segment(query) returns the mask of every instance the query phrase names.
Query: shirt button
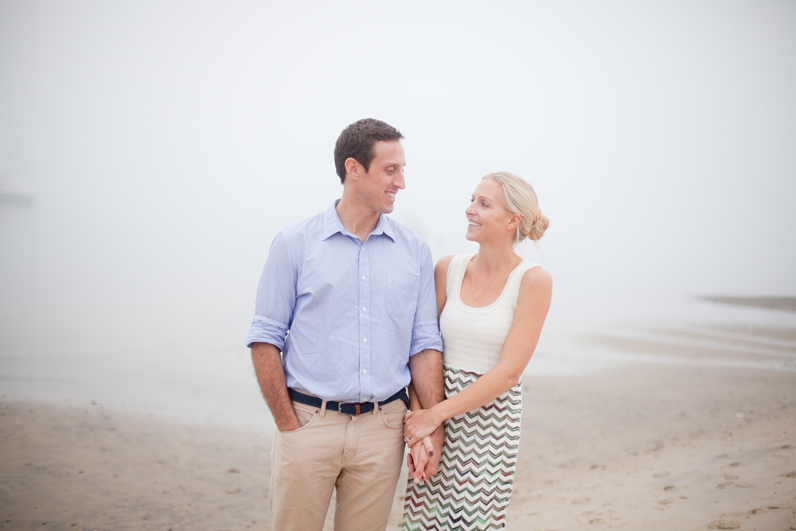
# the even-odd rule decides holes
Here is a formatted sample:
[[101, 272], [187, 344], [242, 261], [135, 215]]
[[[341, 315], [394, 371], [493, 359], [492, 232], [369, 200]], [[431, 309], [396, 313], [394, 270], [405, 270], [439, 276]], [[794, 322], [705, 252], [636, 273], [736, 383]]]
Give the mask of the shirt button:
[[363, 307], [362, 310], [364, 313], [366, 311], [366, 307]]
[[363, 374], [367, 374], [367, 370], [365, 369], [362, 370]]
[[366, 276], [364, 274], [361, 278], [363, 281], [366, 280]]
[[367, 342], [367, 338], [363, 338], [363, 342], [367, 343], [365, 342]]

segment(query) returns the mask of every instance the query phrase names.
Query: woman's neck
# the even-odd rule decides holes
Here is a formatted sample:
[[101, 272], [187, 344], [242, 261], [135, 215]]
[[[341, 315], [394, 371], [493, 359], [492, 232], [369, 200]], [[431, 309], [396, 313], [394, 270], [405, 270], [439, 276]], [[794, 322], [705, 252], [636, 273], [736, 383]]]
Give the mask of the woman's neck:
[[479, 245], [479, 251], [476, 258], [478, 270], [488, 274], [514, 269], [523, 260], [514, 251], [511, 245], [499, 245], [483, 243]]

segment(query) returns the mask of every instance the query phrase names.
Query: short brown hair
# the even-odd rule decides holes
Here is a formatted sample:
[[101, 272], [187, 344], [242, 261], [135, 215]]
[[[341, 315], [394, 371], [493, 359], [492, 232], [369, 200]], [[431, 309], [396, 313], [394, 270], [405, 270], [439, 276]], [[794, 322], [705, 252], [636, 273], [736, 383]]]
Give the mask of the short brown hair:
[[402, 134], [395, 128], [384, 122], [376, 119], [369, 118], [358, 121], [346, 127], [339, 136], [335, 144], [334, 156], [336, 171], [343, 184], [346, 176], [345, 161], [349, 158], [353, 158], [363, 166], [365, 171], [369, 171], [369, 166], [375, 155], [375, 143], [381, 141], [396, 141], [404, 138]]

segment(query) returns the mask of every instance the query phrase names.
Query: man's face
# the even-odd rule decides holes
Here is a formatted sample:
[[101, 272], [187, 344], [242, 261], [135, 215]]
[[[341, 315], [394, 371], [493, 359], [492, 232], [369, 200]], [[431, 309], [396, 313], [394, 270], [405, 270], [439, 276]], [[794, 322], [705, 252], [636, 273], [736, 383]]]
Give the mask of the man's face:
[[374, 146], [375, 156], [370, 165], [368, 172], [364, 172], [361, 177], [359, 187], [360, 192], [359, 196], [363, 206], [379, 214], [385, 214], [393, 212], [397, 191], [405, 188], [404, 171], [405, 161], [404, 150], [400, 141], [379, 141]]

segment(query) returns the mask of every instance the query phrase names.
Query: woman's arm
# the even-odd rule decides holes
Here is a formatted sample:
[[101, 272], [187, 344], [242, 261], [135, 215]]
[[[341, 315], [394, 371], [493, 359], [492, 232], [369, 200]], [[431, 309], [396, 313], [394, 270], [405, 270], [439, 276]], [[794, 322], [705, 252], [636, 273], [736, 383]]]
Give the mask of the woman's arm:
[[509, 332], [503, 346], [498, 364], [461, 392], [429, 409], [414, 411], [407, 414], [405, 426], [405, 434], [410, 446], [423, 437], [431, 433], [446, 419], [480, 407], [490, 402], [512, 387], [517, 384], [537, 345], [550, 304], [552, 289], [552, 279], [548, 273], [540, 267], [534, 267], [525, 272], [521, 281], [516, 312]]
[[434, 270], [435, 280], [435, 286], [438, 315], [438, 322], [447, 299], [446, 290], [447, 272], [453, 255], [449, 255], [440, 259], [437, 263]]

